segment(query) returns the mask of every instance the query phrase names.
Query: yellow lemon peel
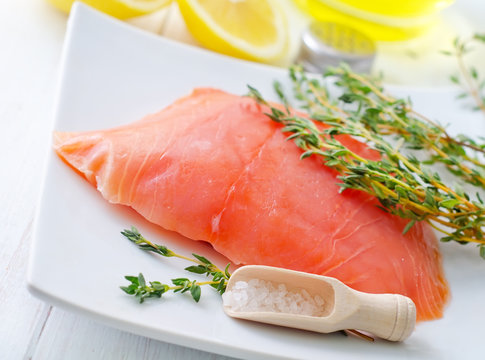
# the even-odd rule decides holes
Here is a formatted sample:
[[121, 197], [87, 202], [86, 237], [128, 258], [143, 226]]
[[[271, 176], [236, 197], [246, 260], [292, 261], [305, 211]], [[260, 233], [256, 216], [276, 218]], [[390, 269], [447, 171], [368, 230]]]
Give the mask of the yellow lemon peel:
[[271, 0], [177, 0], [181, 12], [189, 30], [196, 39], [205, 47], [220, 53], [240, 58], [265, 62], [269, 62], [280, 59], [286, 54], [288, 38], [286, 22], [284, 14], [275, 1]]
[[[144, 15], [153, 12], [166, 6], [172, 2], [172, 0], [82, 0], [82, 2], [116, 18], [123, 19]], [[72, 5], [75, 0], [47, 0], [52, 4], [64, 12], [69, 13]]]

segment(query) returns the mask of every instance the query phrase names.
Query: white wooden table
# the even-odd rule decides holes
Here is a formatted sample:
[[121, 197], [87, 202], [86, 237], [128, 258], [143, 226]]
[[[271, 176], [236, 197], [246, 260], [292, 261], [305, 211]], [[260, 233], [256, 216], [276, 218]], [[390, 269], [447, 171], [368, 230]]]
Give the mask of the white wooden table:
[[[42, 172], [46, 155], [50, 148], [48, 141], [52, 122], [52, 112], [61, 50], [66, 24], [66, 16], [56, 11], [43, 0], [2, 0], [0, 4], [0, 127], [1, 131], [0, 152], [3, 169], [0, 173], [0, 223], [1, 227], [0, 246], [0, 359], [131, 359], [228, 359], [226, 357], [198, 351], [149, 339], [113, 329], [53, 307], [32, 297], [26, 289], [25, 278], [32, 232], [32, 223], [41, 187]], [[485, 14], [474, 14], [469, 12], [471, 21], [478, 24]], [[429, 80], [427, 84], [444, 82], [444, 74]], [[387, 63], [378, 59], [384, 69]], [[414, 77], [423, 81], [422, 75]], [[457, 0], [468, 4], [472, 1]]]

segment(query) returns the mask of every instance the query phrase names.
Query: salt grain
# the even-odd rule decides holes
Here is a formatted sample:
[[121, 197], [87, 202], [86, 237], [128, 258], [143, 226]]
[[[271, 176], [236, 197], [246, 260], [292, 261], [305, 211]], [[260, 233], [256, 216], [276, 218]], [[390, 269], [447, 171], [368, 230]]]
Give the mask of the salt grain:
[[284, 284], [276, 284], [270, 281], [256, 279], [252, 279], [247, 282], [243, 281], [237, 281], [230, 291], [226, 291], [222, 296], [224, 305], [225, 306], [236, 312], [272, 312], [287, 313], [314, 316], [323, 316], [324, 301], [321, 296], [317, 295], [313, 296], [304, 289], [293, 291], [289, 291]]

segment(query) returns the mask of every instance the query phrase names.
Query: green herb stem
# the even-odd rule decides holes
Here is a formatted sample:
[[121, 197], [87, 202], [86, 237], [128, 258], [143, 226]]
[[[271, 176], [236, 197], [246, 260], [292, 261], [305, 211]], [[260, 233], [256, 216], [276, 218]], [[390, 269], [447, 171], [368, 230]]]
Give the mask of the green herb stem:
[[[285, 105], [284, 111], [266, 101], [256, 89], [249, 87], [251, 96], [269, 109], [268, 116], [273, 120], [283, 125], [282, 131], [292, 134], [288, 137], [302, 150], [302, 158], [314, 155], [323, 158], [324, 164], [336, 170], [339, 174], [341, 190], [354, 189], [365, 192], [377, 198], [385, 211], [410, 220], [404, 231], [408, 231], [417, 221], [425, 221], [444, 234], [442, 241], [456, 241], [461, 244], [476, 243], [480, 248], [480, 255], [485, 252], [484, 228], [485, 224], [485, 206], [477, 191], [476, 201], [460, 189], [454, 189], [443, 183], [438, 174], [432, 172], [425, 165], [441, 162], [455, 175], [476, 187], [485, 188], [484, 164], [474, 157], [476, 168], [470, 168], [466, 159], [472, 159], [467, 152], [479, 148], [481, 154], [483, 147], [471, 139], [461, 136], [464, 141], [454, 139], [440, 126], [414, 111], [407, 101], [386, 95], [379, 85], [370, 79], [354, 73], [346, 65], [327, 71], [323, 80], [331, 80], [344, 93], [334, 100], [324, 84], [314, 78], [308, 79], [300, 67], [289, 69], [293, 84], [294, 94], [301, 108], [308, 110], [308, 117], [298, 115], [289, 109], [289, 103], [280, 85], [276, 83], [277, 92]], [[337, 135], [348, 135], [361, 139], [380, 154], [381, 159], [376, 161], [367, 159], [352, 151], [338, 140]], [[401, 150], [403, 146], [412, 150], [427, 151], [430, 155], [426, 161], [419, 161], [416, 157]], [[394, 146], [386, 139], [390, 135], [399, 141]]]
[[471, 97], [476, 106], [475, 110], [480, 110], [485, 114], [485, 79], [481, 79], [476, 68], [472, 66], [468, 66], [465, 60], [465, 55], [471, 51], [471, 45], [479, 43], [485, 44], [485, 34], [476, 33], [471, 38], [461, 39], [456, 37], [453, 42], [453, 47], [452, 51], [442, 51], [443, 55], [454, 56], [458, 65], [459, 76], [455, 75], [451, 76], [450, 78], [452, 82], [463, 87], [464, 92], [458, 96], [458, 98]]
[[125, 293], [137, 297], [141, 303], [147, 298], [155, 297], [159, 298], [168, 291], [179, 292], [184, 293], [189, 291], [194, 300], [198, 303], [201, 293], [200, 286], [207, 285], [212, 287], [221, 294], [225, 291], [230, 276], [229, 269], [229, 263], [224, 270], [220, 269], [208, 259], [200, 255], [193, 253], [193, 259], [176, 253], [165, 246], [155, 244], [146, 239], [133, 225], [130, 229], [124, 229], [121, 234], [144, 251], [152, 252], [165, 257], [176, 257], [197, 264], [185, 268], [186, 271], [201, 275], [211, 276], [213, 280], [203, 282], [181, 278], [172, 279], [172, 285], [164, 284], [157, 281], [152, 281], [148, 285], [142, 273], [137, 276], [125, 276], [125, 279], [132, 283], [128, 286], [122, 286], [121, 288]]
[[467, 92], [473, 99], [477, 107], [483, 112], [485, 112], [485, 104], [480, 96], [480, 92], [478, 86], [471, 76], [466, 64], [465, 65], [464, 56], [465, 52], [457, 48], [456, 55], [457, 63], [461, 74], [465, 82], [464, 88]]
[[[451, 146], [468, 148], [479, 153], [485, 153], [484, 149], [471, 143], [465, 143], [451, 137], [442, 126], [432, 121], [424, 115], [420, 114], [404, 103], [400, 109], [401, 113], [398, 115], [392, 105], [401, 102], [393, 97], [386, 95], [368, 80], [362, 76], [351, 72], [344, 67], [335, 70], [334, 74], [352, 79], [368, 89], [378, 98], [385, 103], [378, 103], [369, 96], [365, 98], [373, 107], [381, 110], [380, 117], [383, 122], [387, 122], [385, 116], [386, 114], [393, 121], [392, 125], [384, 124], [378, 124], [376, 133], [380, 133], [380, 135], [388, 135], [393, 133], [401, 136], [406, 135], [406, 138], [413, 138], [414, 144], [433, 151], [437, 154], [431, 159], [442, 163], [455, 175], [459, 176], [465, 181], [474, 185], [478, 185], [485, 189], [485, 175], [469, 168], [466, 164], [468, 162], [480, 168], [485, 169], [485, 165], [476, 159], [471, 158], [463, 151], [459, 149], [449, 154], [445, 150], [449, 151]], [[349, 86], [347, 89], [356, 93], [361, 93], [358, 86]], [[311, 83], [309, 87], [315, 95], [317, 91]], [[424, 122], [417, 121], [409, 117], [409, 115], [414, 116], [424, 121]], [[386, 133], [382, 133], [382, 125], [386, 125]], [[415, 129], [412, 133], [408, 129], [412, 127]]]
[[130, 230], [126, 229], [121, 232], [122, 235], [135, 244], [142, 250], [152, 252], [165, 257], [176, 257], [188, 261], [195, 263], [198, 265], [211, 272], [221, 273], [226, 280], [229, 278], [230, 274], [224, 271], [219, 268], [214, 264], [207, 259], [201, 256], [196, 254], [192, 254], [195, 258], [190, 258], [180, 254], [174, 252], [166, 247], [162, 245], [158, 245], [151, 242], [144, 237], [139, 232], [136, 228], [132, 226]]

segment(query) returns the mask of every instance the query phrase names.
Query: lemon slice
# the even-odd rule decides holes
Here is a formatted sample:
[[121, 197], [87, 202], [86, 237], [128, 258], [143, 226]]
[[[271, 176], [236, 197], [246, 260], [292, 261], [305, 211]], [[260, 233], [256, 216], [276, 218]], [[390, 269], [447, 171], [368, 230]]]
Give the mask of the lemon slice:
[[191, 33], [201, 44], [210, 49], [228, 55], [256, 61], [269, 62], [280, 59], [286, 53], [288, 36], [284, 14], [274, 0], [177, 0], [181, 12], [188, 28]]
[[[173, 0], [81, 0], [85, 3], [105, 13], [120, 19], [125, 19], [150, 13], [155, 11], [171, 3]], [[69, 13], [71, 7], [75, 0], [47, 0], [52, 4], [64, 12]]]

